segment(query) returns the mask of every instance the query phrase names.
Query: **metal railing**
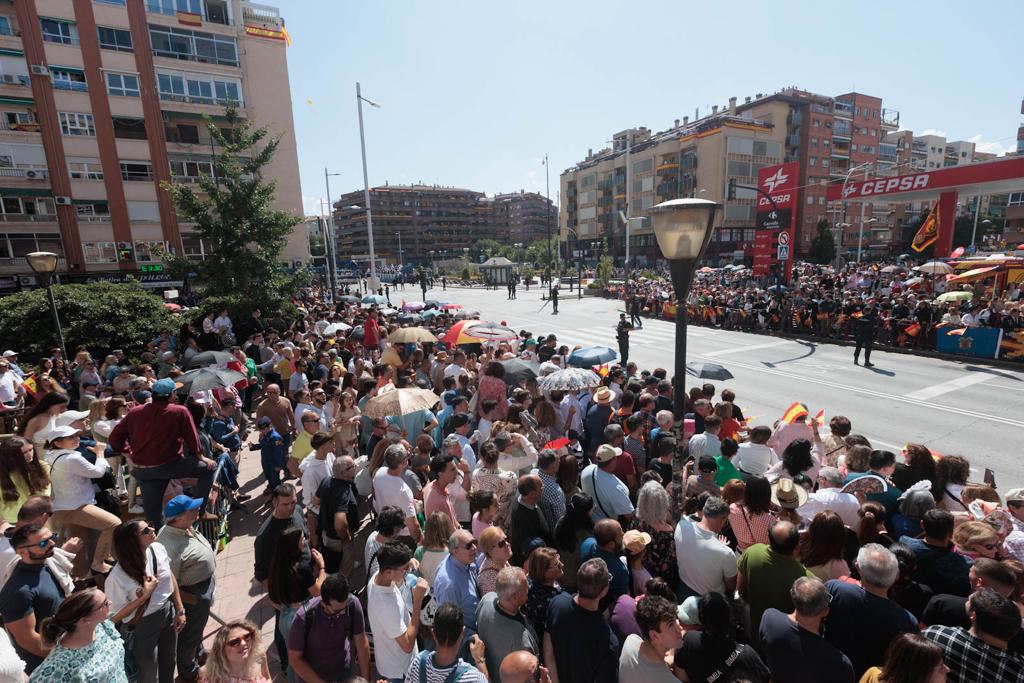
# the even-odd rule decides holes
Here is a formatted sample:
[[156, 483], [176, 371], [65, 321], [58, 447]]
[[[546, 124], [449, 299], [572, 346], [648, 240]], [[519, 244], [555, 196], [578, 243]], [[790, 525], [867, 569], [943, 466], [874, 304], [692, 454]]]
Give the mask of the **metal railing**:
[[79, 82], [60, 79], [53, 79], [52, 83], [54, 89], [74, 91], [77, 92], [87, 92], [88, 88], [86, 82]]
[[0, 222], [57, 222], [57, 216], [49, 214], [0, 214]]

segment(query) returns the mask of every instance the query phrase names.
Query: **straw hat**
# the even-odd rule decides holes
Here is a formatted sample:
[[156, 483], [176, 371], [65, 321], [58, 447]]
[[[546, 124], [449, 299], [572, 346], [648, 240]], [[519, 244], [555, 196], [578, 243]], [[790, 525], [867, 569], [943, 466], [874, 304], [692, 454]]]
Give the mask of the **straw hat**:
[[631, 555], [636, 555], [643, 551], [644, 548], [651, 543], [652, 537], [649, 533], [636, 530], [628, 530], [623, 536], [623, 545]]
[[593, 400], [597, 405], [606, 406], [610, 404], [614, 397], [613, 393], [608, 387], [603, 387], [593, 394]]
[[800, 507], [806, 503], [808, 495], [805, 489], [801, 486], [795, 484], [792, 479], [786, 478], [780, 478], [772, 487], [772, 502], [784, 509], [795, 509]]

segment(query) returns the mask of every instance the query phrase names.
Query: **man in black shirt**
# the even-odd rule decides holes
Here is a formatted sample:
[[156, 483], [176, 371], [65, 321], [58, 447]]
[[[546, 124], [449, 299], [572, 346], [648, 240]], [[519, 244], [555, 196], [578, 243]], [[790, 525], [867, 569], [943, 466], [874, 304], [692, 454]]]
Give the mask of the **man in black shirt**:
[[618, 677], [619, 642], [599, 609], [599, 603], [609, 589], [610, 575], [604, 559], [594, 558], [583, 563], [577, 573], [578, 594], [574, 595], [563, 592], [552, 598], [548, 605], [546, 622], [548, 627], [543, 644], [544, 660], [552, 674], [552, 679], [564, 683], [614, 683]]
[[[937, 594], [930, 599], [922, 614], [921, 621], [927, 626], [956, 626], [969, 630], [972, 625], [967, 607], [968, 597], [949, 594]], [[1001, 562], [987, 558], [977, 558], [969, 572], [972, 591], [975, 592], [983, 588], [990, 588], [1006, 597], [1012, 597], [1015, 584], [1015, 573], [1009, 566]], [[1024, 655], [1024, 633], [1019, 632], [1010, 642], [1009, 651]]]
[[356, 491], [354, 481], [357, 468], [352, 457], [348, 455], [337, 457], [332, 467], [332, 476], [321, 482], [316, 494], [320, 507], [318, 526], [321, 532], [322, 553], [325, 561], [325, 570], [331, 574], [338, 572], [343, 560], [347, 560], [342, 574], [349, 575], [352, 567], [352, 560], [356, 553], [349, 548], [354, 532], [358, 530], [359, 522]]
[[553, 334], [545, 338], [543, 345], [538, 350], [537, 354], [540, 362], [547, 362], [554, 356], [557, 350], [556, 348], [557, 340], [556, 336]]
[[552, 314], [558, 315], [558, 298], [559, 294], [558, 292], [559, 288], [557, 284], [553, 284], [550, 289], [550, 300], [552, 304]]
[[616, 335], [619, 348], [620, 364], [624, 365], [628, 362], [629, 350], [629, 333], [634, 329], [632, 324], [626, 320], [625, 314], [621, 312], [616, 328]]
[[873, 367], [870, 358], [872, 347], [878, 331], [878, 317], [873, 304], [868, 304], [853, 321], [855, 342], [854, 364], [858, 363], [861, 350], [864, 350], [865, 358], [864, 367]]

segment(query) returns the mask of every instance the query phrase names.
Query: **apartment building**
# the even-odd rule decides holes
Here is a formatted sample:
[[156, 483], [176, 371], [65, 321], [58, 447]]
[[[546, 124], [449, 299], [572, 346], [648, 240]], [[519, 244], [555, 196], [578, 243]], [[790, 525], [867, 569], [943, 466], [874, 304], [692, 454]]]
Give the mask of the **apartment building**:
[[[437, 185], [385, 185], [370, 189], [375, 254], [378, 259], [392, 262], [421, 263], [461, 256], [476, 240], [493, 237], [502, 239], [495, 231], [493, 204], [482, 192]], [[334, 220], [339, 260], [352, 260], [366, 265], [369, 261], [368, 234], [363, 190], [343, 194], [334, 204]]]
[[492, 205], [493, 233], [491, 237], [507, 244], [519, 244], [528, 245], [534, 241], [546, 239], [549, 235], [554, 236], [556, 232], [557, 211], [551, 201], [539, 193], [521, 191], [517, 193], [505, 193], [495, 195], [489, 199]]
[[[58, 252], [63, 281], [136, 277], [154, 288], [167, 284], [159, 265], [163, 249], [200, 259], [217, 245], [205, 244], [177, 216], [172, 202], [160, 183], [192, 183], [202, 174], [212, 175], [212, 158], [218, 151], [204, 125], [203, 114], [222, 122], [224, 104], [235, 102], [244, 116], [282, 138], [266, 177], [278, 183], [274, 208], [301, 215], [302, 207], [285, 50], [287, 34], [277, 9], [239, 0], [0, 0], [0, 288], [32, 284], [23, 255], [35, 250]], [[307, 232], [301, 225], [289, 239], [285, 255], [289, 267], [308, 260]]]
[[630, 216], [629, 257], [634, 264], [643, 265], [661, 258], [649, 220], [643, 215], [646, 210], [660, 202], [681, 197], [698, 197], [724, 204], [724, 210], [717, 215], [713, 241], [708, 250], [708, 260], [731, 262], [735, 251], [753, 252], [755, 218], [755, 192], [740, 189], [735, 200], [726, 201], [727, 182], [734, 177], [739, 184], [756, 185], [758, 169], [783, 162], [786, 127], [772, 122], [785, 120], [784, 106], [768, 107], [761, 117], [738, 114], [734, 97], [726, 107], [715, 106], [703, 116], [676, 120], [670, 129], [655, 133], [644, 127], [625, 130], [613, 135], [611, 145], [596, 152], [589, 150], [586, 158], [561, 174], [560, 239], [567, 243], [567, 254], [597, 255], [606, 243], [613, 258], [620, 262], [626, 255], [626, 231], [619, 212]]

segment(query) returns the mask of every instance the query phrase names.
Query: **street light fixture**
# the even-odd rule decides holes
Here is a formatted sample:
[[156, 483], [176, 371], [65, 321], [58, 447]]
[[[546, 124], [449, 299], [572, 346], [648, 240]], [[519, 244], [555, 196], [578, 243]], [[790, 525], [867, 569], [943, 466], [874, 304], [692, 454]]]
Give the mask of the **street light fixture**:
[[51, 252], [31, 252], [24, 257], [33, 271], [38, 277], [42, 285], [46, 288], [52, 316], [57, 337], [63, 358], [67, 358], [64, 339], [57, 309], [52, 289], [52, 281], [57, 269], [58, 255]]
[[676, 421], [676, 455], [673, 461], [673, 478], [674, 484], [673, 509], [676, 519], [681, 515], [683, 486], [682, 475], [685, 446], [683, 429], [685, 410], [686, 341], [688, 314], [686, 302], [696, 266], [704, 253], [713, 231], [716, 212], [720, 209], [720, 205], [712, 201], [695, 198], [684, 198], [663, 202], [649, 209], [655, 235], [662, 254], [668, 260], [676, 298], [673, 408]]

